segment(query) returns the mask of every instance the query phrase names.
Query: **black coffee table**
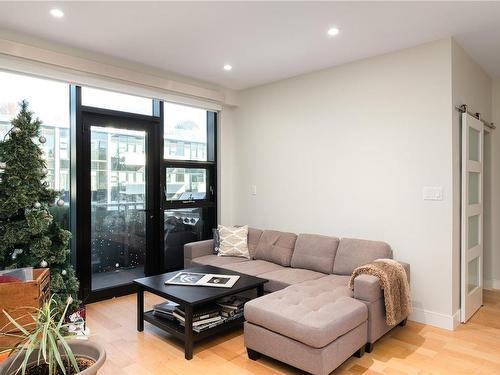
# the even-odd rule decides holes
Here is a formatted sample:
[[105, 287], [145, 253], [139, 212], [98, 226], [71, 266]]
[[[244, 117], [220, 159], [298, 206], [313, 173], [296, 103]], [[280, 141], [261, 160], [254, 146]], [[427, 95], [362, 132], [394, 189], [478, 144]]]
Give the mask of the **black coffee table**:
[[[264, 285], [268, 280], [212, 266], [201, 266], [182, 270], [189, 272], [234, 275], [241, 276], [232, 288], [209, 287], [199, 286], [168, 285], [164, 283], [181, 271], [176, 271], [159, 275], [137, 279], [133, 281], [137, 288], [137, 331], [144, 331], [144, 320], [182, 340], [185, 346], [185, 359], [192, 360], [194, 342], [230, 329], [243, 326], [244, 317], [239, 318], [219, 325], [204, 331], [197, 333], [192, 330], [192, 323], [193, 309], [200, 306], [214, 302], [220, 298], [254, 289], [257, 289], [257, 296], [262, 296]], [[185, 317], [185, 328], [177, 322], [155, 317], [152, 310], [144, 313], [144, 291], [147, 291], [177, 303], [184, 307]]]

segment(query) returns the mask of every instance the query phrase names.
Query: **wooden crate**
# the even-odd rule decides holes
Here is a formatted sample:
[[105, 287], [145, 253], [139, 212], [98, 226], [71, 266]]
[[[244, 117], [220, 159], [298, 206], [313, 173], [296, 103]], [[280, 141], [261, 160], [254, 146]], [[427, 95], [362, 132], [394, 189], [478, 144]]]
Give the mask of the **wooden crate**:
[[[34, 321], [30, 316], [22, 316], [34, 311], [34, 309], [42, 306], [50, 297], [50, 272], [48, 268], [33, 269], [33, 281], [5, 283], [0, 284], [0, 328], [2, 331], [14, 329], [14, 327], [2, 311], [5, 311], [18, 322], [23, 326]], [[17, 341], [16, 338], [0, 336], [0, 349], [10, 346]]]

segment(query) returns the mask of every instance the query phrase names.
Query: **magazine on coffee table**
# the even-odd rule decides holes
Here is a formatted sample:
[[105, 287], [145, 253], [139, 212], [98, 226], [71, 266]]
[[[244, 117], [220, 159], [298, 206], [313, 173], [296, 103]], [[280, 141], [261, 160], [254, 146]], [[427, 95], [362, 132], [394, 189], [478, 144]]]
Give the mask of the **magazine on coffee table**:
[[213, 274], [199, 273], [181, 271], [171, 278], [164, 283], [167, 284], [179, 285], [192, 286], [207, 286], [214, 287], [231, 288], [238, 280], [240, 276], [234, 275]]

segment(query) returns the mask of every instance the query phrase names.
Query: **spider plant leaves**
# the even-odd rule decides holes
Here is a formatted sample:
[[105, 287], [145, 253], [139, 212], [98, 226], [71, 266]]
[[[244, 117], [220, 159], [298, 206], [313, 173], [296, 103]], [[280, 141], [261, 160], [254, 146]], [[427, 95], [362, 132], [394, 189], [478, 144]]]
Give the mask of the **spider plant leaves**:
[[[43, 306], [36, 310], [36, 313], [29, 315], [33, 318], [33, 323], [22, 325], [8, 314], [4, 311], [10, 323], [18, 330], [17, 335], [19, 340], [12, 349], [9, 355], [14, 355], [14, 360], [11, 364], [18, 363], [22, 358], [22, 361], [14, 374], [26, 375], [28, 368], [34, 363], [28, 363], [37, 349], [36, 362], [37, 365], [48, 364], [48, 375], [55, 375], [59, 370], [65, 375], [73, 368], [75, 372], [79, 372], [79, 368], [74, 354], [70, 346], [67, 341], [72, 335], [68, 333], [69, 324], [64, 324], [64, 318], [72, 301], [69, 298], [63, 314], [59, 319], [59, 310], [55, 308], [56, 302], [52, 297]], [[10, 335], [10, 333], [0, 333], [3, 335]]]

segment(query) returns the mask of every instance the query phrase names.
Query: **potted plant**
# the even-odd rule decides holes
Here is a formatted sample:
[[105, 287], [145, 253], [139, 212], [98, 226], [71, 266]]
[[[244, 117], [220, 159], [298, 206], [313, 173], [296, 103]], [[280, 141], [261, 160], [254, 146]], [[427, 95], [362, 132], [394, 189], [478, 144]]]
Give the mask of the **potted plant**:
[[103, 365], [106, 356], [104, 349], [95, 343], [84, 340], [70, 339], [75, 336], [69, 333], [68, 326], [64, 321], [68, 307], [72, 301], [69, 297], [64, 311], [59, 319], [55, 300], [52, 298], [32, 314], [33, 322], [23, 326], [4, 311], [10, 323], [14, 328], [0, 334], [17, 337], [18, 341], [11, 350], [8, 358], [0, 364], [0, 375], [72, 375], [78, 373], [82, 375], [90, 375], [97, 374], [98, 369]]

